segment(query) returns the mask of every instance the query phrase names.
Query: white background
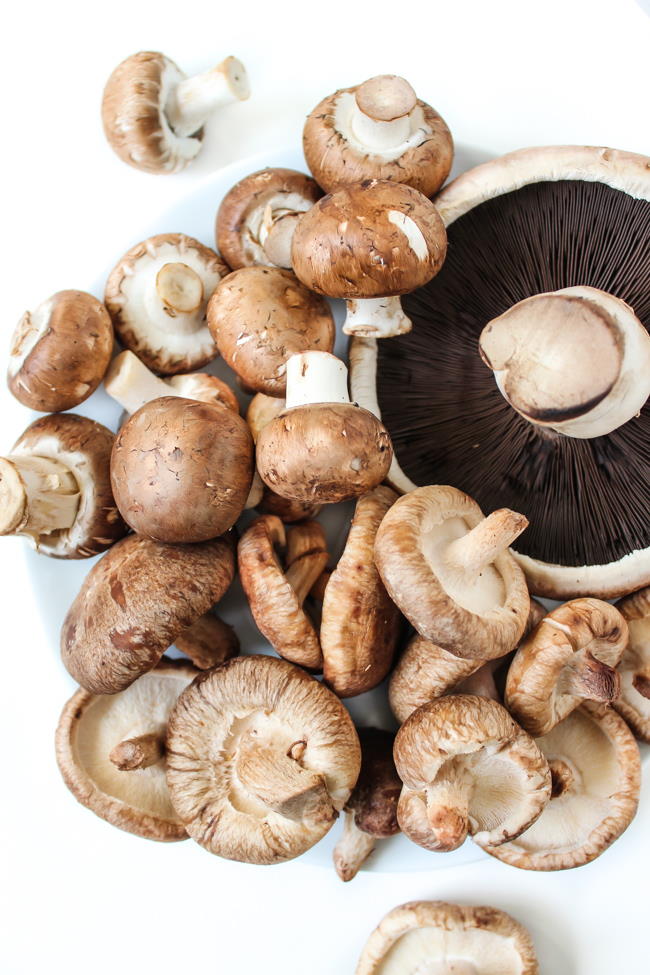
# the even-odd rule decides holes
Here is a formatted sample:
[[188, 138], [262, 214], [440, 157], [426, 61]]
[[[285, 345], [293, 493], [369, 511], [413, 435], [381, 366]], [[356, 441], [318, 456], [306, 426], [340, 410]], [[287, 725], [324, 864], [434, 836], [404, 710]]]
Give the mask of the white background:
[[[648, 76], [650, 17], [632, 0], [600, 2], [362, 3], [243, 3], [171, 2], [49, 3], [37, 1], [4, 11], [0, 44], [2, 106], [1, 211], [2, 343], [6, 349], [18, 315], [60, 288], [89, 288], [150, 222], [217, 168], [251, 154], [298, 147], [304, 116], [323, 95], [377, 73], [401, 73], [444, 115], [465, 158], [477, 161], [523, 145], [588, 142], [649, 153]], [[1, 539], [3, 673], [0, 712], [1, 871], [0, 970], [4, 975], [66, 972], [229, 973], [351, 973], [366, 936], [388, 908], [411, 898], [440, 898], [495, 905], [512, 913], [532, 930], [546, 975], [608, 975], [647, 967], [647, 884], [650, 790], [646, 782], [640, 814], [622, 839], [598, 861], [577, 871], [553, 875], [529, 874], [489, 860], [448, 869], [431, 853], [431, 870], [411, 873], [363, 873], [346, 886], [331, 871], [300, 862], [260, 869], [217, 860], [190, 842], [165, 846], [137, 839], [110, 827], [76, 804], [59, 779], [53, 755], [53, 733], [62, 704], [74, 689], [36, 607], [24, 561], [24, 539]], [[188, 72], [204, 69], [232, 52], [247, 64], [254, 93], [249, 102], [229, 108], [209, 130], [203, 155], [184, 175], [147, 177], [121, 164], [104, 142], [98, 114], [103, 82], [120, 59], [139, 49], [163, 50]], [[28, 413], [0, 390], [0, 449], [7, 450], [28, 421]]]

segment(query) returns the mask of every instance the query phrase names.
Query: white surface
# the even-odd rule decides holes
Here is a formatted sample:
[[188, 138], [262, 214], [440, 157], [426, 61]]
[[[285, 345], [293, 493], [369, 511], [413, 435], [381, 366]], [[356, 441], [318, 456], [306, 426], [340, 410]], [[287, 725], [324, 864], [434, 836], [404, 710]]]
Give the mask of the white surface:
[[[603, 144], [643, 152], [650, 149], [646, 94], [650, 20], [632, 1], [528, 4], [510, 2], [422, 5], [419, 13], [377, 1], [370, 7], [333, 2], [314, 10], [295, 3], [234, 5], [113, 2], [106, 10], [75, 2], [48, 4], [39, 1], [13, 10], [3, 26], [0, 63], [3, 97], [2, 222], [3, 332], [5, 345], [19, 315], [59, 288], [88, 287], [161, 213], [175, 206], [216, 168], [247, 156], [298, 144], [303, 117], [324, 94], [382, 71], [402, 73], [447, 119], [467, 165], [523, 145], [565, 142]], [[311, 973], [351, 973], [368, 932], [388, 909], [407, 899], [431, 897], [490, 904], [508, 910], [532, 930], [544, 972], [554, 975], [608, 975], [646, 965], [644, 866], [649, 854], [650, 787], [645, 783], [640, 814], [622, 839], [598, 861], [571, 873], [530, 875], [490, 860], [433, 872], [363, 873], [347, 886], [322, 867], [299, 861], [267, 869], [218, 861], [190, 842], [165, 846], [139, 840], [106, 825], [76, 804], [61, 782], [53, 757], [53, 732], [62, 704], [74, 689], [36, 607], [22, 539], [0, 539], [0, 572], [4, 581], [5, 663], [0, 727], [3, 743], [0, 970], [5, 973], [153, 972]], [[162, 49], [186, 70], [200, 70], [233, 53], [249, 68], [253, 93], [249, 102], [225, 108], [221, 126], [211, 126], [202, 156], [184, 175], [152, 177], [122, 165], [105, 145], [97, 112], [103, 83], [117, 61], [139, 49]], [[29, 414], [1, 388], [3, 451], [26, 426]], [[58, 564], [49, 561], [50, 599], [59, 600]]]

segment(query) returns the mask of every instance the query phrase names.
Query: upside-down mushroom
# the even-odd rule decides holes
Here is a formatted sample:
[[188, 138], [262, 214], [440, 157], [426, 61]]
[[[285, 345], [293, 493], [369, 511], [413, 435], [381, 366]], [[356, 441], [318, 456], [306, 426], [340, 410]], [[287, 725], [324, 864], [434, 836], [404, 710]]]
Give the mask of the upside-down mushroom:
[[616, 607], [627, 622], [629, 637], [628, 643], [619, 662], [618, 669], [621, 685], [620, 695], [613, 703], [614, 708], [622, 715], [636, 736], [642, 740], [650, 743], [650, 587], [647, 587], [628, 596], [616, 603]]

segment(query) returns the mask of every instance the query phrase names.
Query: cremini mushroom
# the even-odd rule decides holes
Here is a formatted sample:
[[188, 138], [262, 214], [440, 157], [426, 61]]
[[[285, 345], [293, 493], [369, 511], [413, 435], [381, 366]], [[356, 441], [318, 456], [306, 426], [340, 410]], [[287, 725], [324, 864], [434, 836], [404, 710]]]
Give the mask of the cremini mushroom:
[[476, 503], [466, 494], [447, 485], [419, 488], [400, 498], [387, 513], [377, 533], [375, 544], [376, 564], [389, 595], [422, 636], [457, 656], [486, 660], [502, 656], [516, 646], [526, 626], [530, 603], [524, 575], [507, 548], [527, 526], [526, 517], [507, 509], [501, 509], [485, 517]]
[[168, 715], [177, 697], [199, 673], [187, 662], [163, 659], [157, 666], [128, 688], [115, 695], [98, 695], [79, 688], [65, 705], [56, 732], [56, 758], [65, 783], [78, 801], [107, 822], [131, 833], [154, 840], [169, 841], [186, 839], [188, 834], [171, 804], [165, 778], [165, 738]]
[[42, 303], [32, 312], [25, 312], [13, 333], [7, 379], [10, 391], [23, 405], [41, 412], [58, 412], [74, 408], [89, 397], [99, 386], [110, 361], [114, 342], [112, 322], [104, 305], [89, 293], [73, 290], [59, 291]]
[[437, 901], [414, 901], [396, 907], [387, 914], [368, 938], [354, 975], [430, 975], [516, 975], [539, 975], [539, 967], [531, 938], [525, 928], [509, 915], [493, 907], [470, 907]]
[[325, 299], [311, 293], [291, 272], [284, 269], [254, 266], [242, 268], [227, 276], [215, 290], [208, 304], [208, 324], [221, 356], [250, 389], [273, 396], [284, 397], [286, 389], [286, 363], [293, 354], [313, 350], [330, 353], [334, 347], [335, 327], [331, 311]]
[[[327, 544], [323, 530], [317, 522], [307, 521], [286, 529], [277, 516], [263, 515], [256, 519], [243, 534], [238, 544], [238, 560], [241, 583], [247, 597], [253, 617], [258, 628], [277, 652], [286, 659], [311, 669], [320, 669], [323, 659], [318, 635], [303, 605], [310, 590], [326, 566], [328, 559]], [[283, 565], [277, 553], [278, 548], [283, 553]]]
[[125, 689], [142, 674], [152, 669], [167, 649], [222, 597], [233, 579], [235, 567], [233, 541], [228, 537], [193, 545], [160, 544], [137, 535], [131, 535], [119, 542], [91, 569], [65, 618], [61, 633], [61, 651], [64, 665], [82, 687], [94, 694], [112, 694]]
[[109, 275], [105, 290], [105, 303], [113, 321], [117, 337], [123, 346], [133, 352], [154, 372], [166, 375], [196, 371], [217, 356], [217, 349], [206, 322], [208, 299], [229, 269], [217, 254], [193, 238], [177, 233], [155, 235], [135, 245], [123, 255]]
[[239, 654], [240, 648], [240, 643], [234, 628], [213, 613], [209, 612], [198, 618], [195, 623], [175, 637], [174, 645], [191, 660], [195, 667], [204, 670], [214, 667]]
[[347, 369], [343, 363], [328, 353], [312, 351], [292, 356], [287, 363], [287, 394], [285, 411], [268, 423], [258, 435], [256, 458], [258, 471], [264, 483], [280, 496], [309, 503], [333, 503], [366, 493], [382, 482], [390, 466], [392, 451], [390, 441], [381, 424], [373, 415], [351, 403], [347, 389]]
[[309, 289], [330, 297], [347, 299], [347, 314], [343, 329], [344, 334], [382, 338], [399, 335], [410, 330], [413, 325], [402, 309], [399, 296], [423, 285], [437, 274], [444, 262], [447, 244], [444, 226], [434, 205], [423, 195], [409, 186], [382, 180], [371, 180], [342, 188], [325, 197], [299, 218], [293, 237], [292, 262], [295, 274]]
[[231, 409], [216, 403], [206, 403], [175, 397], [164, 397], [145, 404], [124, 425], [116, 438], [111, 460], [111, 479], [116, 502], [123, 517], [133, 530], [156, 541], [175, 542], [197, 542], [214, 538], [228, 530], [241, 514], [250, 491], [254, 469], [252, 437], [244, 420]]
[[449, 851], [461, 846], [468, 834], [481, 845], [497, 845], [516, 837], [535, 821], [550, 798], [551, 778], [547, 762], [532, 738], [516, 724], [503, 706], [488, 698], [458, 694], [444, 697], [418, 708], [402, 725], [396, 736], [394, 754], [397, 771], [404, 784], [398, 806], [398, 821], [403, 832], [419, 845], [433, 851]]
[[630, 595], [616, 603], [616, 607], [627, 622], [629, 639], [618, 666], [621, 684], [620, 696], [613, 702], [613, 706], [625, 719], [637, 738], [650, 743], [650, 587], [646, 587], [638, 592]]
[[102, 105], [102, 121], [107, 140], [119, 158], [128, 164], [147, 173], [161, 174], [178, 172], [191, 162], [201, 149], [204, 125], [217, 109], [233, 101], [248, 99], [250, 91], [246, 70], [237, 58], [230, 56], [212, 69], [190, 78], [186, 77], [174, 62], [161, 53], [145, 51], [129, 56], [113, 71], [104, 89]]
[[265, 656], [241, 656], [199, 676], [178, 700], [169, 720], [167, 740], [167, 779], [173, 806], [191, 837], [210, 852], [229, 859], [261, 864], [277, 863], [300, 855], [326, 834], [349, 797], [360, 770], [360, 746], [353, 723], [340, 701], [328, 689], [287, 661]]
[[237, 183], [224, 197], [217, 212], [215, 234], [218, 250], [233, 270], [252, 265], [268, 265], [291, 269], [291, 244], [297, 220], [301, 213], [309, 209], [323, 194], [316, 182], [304, 174], [291, 169], [267, 168], [249, 175]]
[[537, 740], [538, 747], [548, 759], [552, 782], [551, 800], [535, 823], [517, 838], [495, 847], [481, 837], [477, 841], [488, 853], [513, 866], [533, 870], [562, 870], [587, 864], [602, 853], [623, 833], [635, 815], [639, 798], [641, 769], [638, 745], [625, 721], [609, 707], [585, 703], [571, 713], [547, 734]]
[[354, 183], [369, 179], [383, 179], [411, 185], [428, 197], [432, 197], [448, 176], [453, 158], [453, 141], [446, 123], [432, 107], [418, 98], [410, 84], [403, 77], [387, 74], [373, 77], [356, 86], [338, 91], [321, 101], [308, 116], [303, 133], [303, 145], [306, 161], [317, 182], [329, 193], [342, 184]]
[[39, 553], [59, 558], [87, 558], [103, 552], [126, 533], [127, 529], [117, 509], [111, 488], [109, 466], [115, 435], [104, 426], [88, 418], [69, 413], [43, 416], [29, 426], [18, 439], [9, 455], [0, 459], [0, 534], [24, 534]]
[[519, 648], [509, 668], [506, 685], [505, 703], [515, 719], [532, 735], [539, 736], [547, 733], [584, 700], [608, 703], [616, 699], [620, 690], [620, 679], [615, 669], [627, 644], [628, 630], [625, 620], [615, 607], [600, 600], [585, 598], [571, 601], [549, 612]]

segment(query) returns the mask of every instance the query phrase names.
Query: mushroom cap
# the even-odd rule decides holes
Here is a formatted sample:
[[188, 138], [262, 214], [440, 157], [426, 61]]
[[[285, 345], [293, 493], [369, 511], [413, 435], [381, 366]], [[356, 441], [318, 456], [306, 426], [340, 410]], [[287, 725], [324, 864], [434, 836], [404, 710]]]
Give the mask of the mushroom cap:
[[113, 347], [113, 329], [111, 319], [104, 305], [89, 293], [73, 290], [59, 291], [37, 307], [34, 312], [25, 312], [14, 331], [7, 378], [10, 391], [24, 406], [42, 412], [57, 412], [74, 408], [90, 396], [99, 385], [109, 364]]
[[130, 417], [117, 436], [111, 459], [111, 478], [116, 501], [122, 515], [133, 530], [157, 541], [176, 542], [196, 542], [218, 537], [233, 525], [243, 510], [251, 485], [254, 467], [252, 438], [244, 420], [231, 409], [216, 403], [203, 403], [178, 397], [163, 397], [146, 404]]
[[[229, 273], [229, 269], [217, 254], [195, 239], [179, 233], [155, 235], [135, 245], [123, 255], [109, 275], [105, 290], [105, 303], [112, 319], [117, 337], [123, 346], [136, 354], [151, 370], [164, 375], [191, 372], [209, 363], [217, 354], [216, 345], [209, 331], [206, 318], [208, 299], [223, 277]], [[190, 311], [180, 311], [164, 303], [155, 288], [160, 273], [167, 265], [182, 264], [192, 272], [192, 280], [197, 285], [200, 278], [202, 293], [197, 307]]]
[[344, 187], [324, 197], [299, 219], [293, 238], [292, 259], [295, 274], [311, 290], [331, 297], [359, 299], [401, 295], [423, 285], [438, 273], [446, 256], [446, 235], [442, 221], [434, 205], [418, 191], [409, 186], [384, 180], [370, 180]]
[[616, 603], [616, 607], [627, 622], [629, 634], [629, 642], [619, 663], [618, 670], [621, 680], [621, 694], [612, 705], [626, 721], [637, 738], [650, 743], [650, 586], [628, 596]]
[[226, 382], [211, 374], [200, 372], [173, 376], [166, 382], [184, 398], [198, 400], [202, 402], [217, 402], [239, 414], [239, 404], [236, 394]]
[[195, 667], [204, 670], [220, 665], [226, 660], [238, 655], [240, 651], [240, 643], [234, 628], [213, 613], [209, 612], [203, 615], [189, 628], [175, 638], [175, 646], [191, 660]]
[[404, 972], [429, 971], [454, 972], [456, 963], [472, 971], [507, 975], [539, 975], [539, 968], [531, 938], [526, 929], [509, 915], [493, 907], [469, 907], [438, 901], [413, 901], [396, 907], [387, 914], [369, 937], [357, 966], [355, 975], [400, 975]]
[[436, 485], [417, 489], [401, 497], [384, 517], [375, 541], [375, 558], [378, 570], [391, 598], [422, 636], [457, 656], [477, 658], [483, 661], [504, 655], [516, 646], [525, 628], [529, 610], [529, 598], [524, 575], [509, 551], [501, 551], [476, 579], [464, 580], [447, 573], [440, 558], [444, 545], [464, 535], [483, 521], [482, 511], [472, 498], [452, 487]]
[[441, 696], [478, 670], [484, 663], [481, 659], [463, 658], [449, 652], [416, 633], [408, 643], [391, 675], [388, 689], [390, 706], [397, 720], [402, 724], [419, 707]]
[[245, 177], [232, 187], [220, 204], [216, 218], [215, 236], [218, 250], [233, 270], [252, 265], [272, 265], [259, 239], [259, 231], [267, 206], [292, 212], [303, 212], [311, 207], [324, 193], [312, 178], [295, 170], [284, 168], [267, 168]]
[[[212, 853], [234, 860], [268, 864], [291, 859], [306, 851], [328, 831], [338, 810], [343, 808], [358, 777], [361, 759], [359, 742], [351, 718], [337, 698], [328, 689], [287, 661], [265, 656], [237, 657], [216, 669], [202, 673], [179, 698], [169, 720], [167, 742], [167, 777], [172, 802], [190, 836]], [[288, 801], [279, 812], [271, 807], [287, 782], [300, 784], [304, 778], [308, 790], [319, 788], [330, 806], [330, 815], [304, 816]], [[293, 797], [291, 787], [286, 794], [290, 801]]]
[[290, 271], [279, 268], [253, 266], [242, 268], [228, 275], [215, 290], [208, 304], [208, 325], [221, 355], [249, 388], [271, 396], [284, 397], [286, 390], [286, 362], [294, 354], [311, 350], [331, 352], [335, 342], [335, 326], [331, 311], [325, 300], [311, 293]]
[[361, 768], [358, 779], [345, 808], [353, 813], [356, 827], [363, 832], [378, 838], [387, 838], [398, 833], [397, 806], [402, 785], [396, 770], [393, 757], [394, 733], [373, 727], [357, 728], [361, 749]]
[[276, 494], [264, 484], [261, 502], [256, 507], [261, 513], [275, 515], [282, 521], [289, 524], [315, 518], [321, 510], [322, 505], [318, 503], [304, 502], [282, 497]]
[[168, 841], [186, 839], [187, 834], [170, 801], [166, 783], [164, 761], [130, 771], [119, 770], [109, 759], [110, 752], [120, 741], [155, 731], [163, 734], [169, 713], [177, 697], [198, 673], [189, 663], [163, 659], [155, 668], [118, 695], [97, 695], [79, 688], [64, 707], [56, 732], [56, 757], [64, 781], [77, 800], [101, 818], [125, 831], [153, 840]]
[[95, 694], [113, 694], [126, 688], [142, 674], [154, 667], [167, 648], [223, 595], [233, 579], [235, 567], [232, 540], [227, 537], [193, 545], [172, 545], [157, 543], [137, 535], [131, 535], [119, 542], [91, 569], [65, 618], [61, 633], [61, 649], [64, 665], [81, 686]]
[[94, 556], [104, 551], [125, 535], [127, 529], [116, 506], [112, 491], [109, 470], [111, 453], [115, 438], [112, 432], [94, 420], [71, 413], [43, 416], [27, 427], [12, 449], [12, 455], [45, 457], [63, 463], [73, 475], [79, 488], [80, 500], [75, 520], [71, 528], [40, 535], [31, 541], [39, 553], [58, 558], [80, 559]]
[[352, 111], [355, 93], [360, 85], [340, 90], [322, 100], [308, 116], [303, 132], [303, 149], [308, 166], [318, 183], [329, 193], [343, 184], [357, 183], [367, 179], [388, 180], [412, 186], [427, 197], [432, 196], [446, 180], [452, 165], [454, 148], [451, 134], [443, 118], [427, 103], [417, 99], [416, 112], [418, 125], [424, 129], [427, 137], [419, 144], [406, 146], [395, 153], [372, 153], [346, 136], [343, 121]]
[[538, 820], [517, 839], [499, 846], [480, 841], [486, 852], [515, 867], [533, 870], [558, 870], [581, 866], [594, 860], [623, 833], [635, 815], [639, 798], [641, 769], [638, 746], [624, 720], [611, 708], [584, 703], [548, 733], [537, 740], [537, 744], [549, 761], [553, 783], [551, 799]]
[[260, 432], [270, 421], [281, 413], [287, 408], [285, 402], [282, 398], [276, 397], [272, 397], [262, 393], [256, 393], [251, 400], [248, 406], [246, 414], [246, 420], [248, 424], [255, 443], [256, 443]]

